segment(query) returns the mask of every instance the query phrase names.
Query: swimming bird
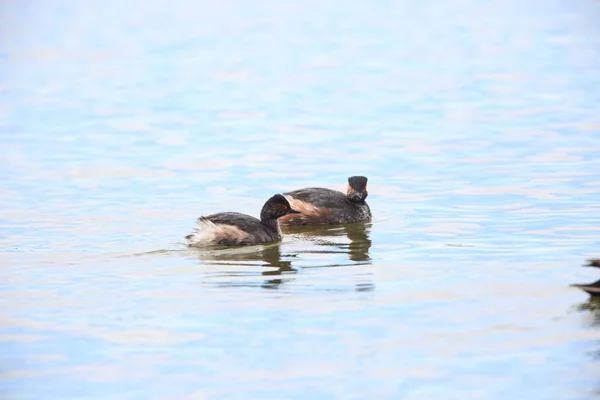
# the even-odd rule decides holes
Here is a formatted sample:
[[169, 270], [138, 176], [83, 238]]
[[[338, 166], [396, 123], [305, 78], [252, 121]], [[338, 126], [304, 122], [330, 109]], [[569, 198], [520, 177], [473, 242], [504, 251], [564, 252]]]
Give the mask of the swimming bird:
[[234, 212], [226, 212], [200, 217], [194, 231], [185, 237], [188, 246], [193, 247], [222, 246], [235, 246], [265, 244], [281, 240], [281, 233], [277, 219], [289, 214], [299, 214], [299, 211], [294, 210], [286, 198], [280, 194], [276, 194], [266, 201], [262, 208], [259, 219], [245, 214]]
[[[600, 296], [600, 280], [589, 284], [571, 284], [570, 286], [579, 288], [585, 291], [593, 297]], [[600, 268], [600, 259], [591, 259], [586, 261], [589, 263], [584, 266], [588, 267], [596, 267]]]
[[570, 286], [579, 288], [579, 289], [583, 290], [592, 296], [600, 296], [600, 280], [597, 281], [589, 284], [571, 284]]
[[600, 259], [591, 259], [587, 260], [588, 264], [585, 266], [591, 267], [595, 267], [600, 268]]
[[312, 187], [300, 189], [285, 193], [284, 195], [294, 209], [301, 213], [283, 216], [279, 222], [284, 225], [334, 225], [361, 222], [370, 222], [372, 217], [369, 206], [365, 201], [368, 195], [367, 188], [368, 178], [363, 176], [353, 176], [348, 178], [348, 185], [346, 194], [332, 189]]

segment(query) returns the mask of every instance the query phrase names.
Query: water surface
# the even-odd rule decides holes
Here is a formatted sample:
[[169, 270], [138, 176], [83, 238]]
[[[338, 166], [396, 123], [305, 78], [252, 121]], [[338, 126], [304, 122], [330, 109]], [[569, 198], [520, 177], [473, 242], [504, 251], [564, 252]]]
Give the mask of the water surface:
[[[587, 296], [567, 284], [597, 280], [598, 270], [579, 268], [586, 258], [600, 255], [600, 35], [598, 2], [539, 1], [345, 2], [226, 1], [215, 4], [181, 1], [83, 3], [66, 1], [0, 2], [0, 391], [2, 399], [305, 399], [506, 399], [587, 399], [599, 397], [597, 314], [585, 308]], [[199, 215], [231, 210], [256, 215], [271, 194], [310, 185], [344, 190], [348, 175], [368, 175], [373, 224], [311, 229], [286, 229], [282, 244], [216, 251], [186, 250], [183, 240]]]

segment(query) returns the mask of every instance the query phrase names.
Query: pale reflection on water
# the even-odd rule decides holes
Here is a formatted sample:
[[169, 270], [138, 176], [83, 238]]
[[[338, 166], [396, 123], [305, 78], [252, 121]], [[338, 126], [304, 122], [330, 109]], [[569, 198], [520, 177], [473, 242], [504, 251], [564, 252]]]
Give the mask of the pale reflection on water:
[[[81, 3], [68, 0], [57, 3], [0, 1], [0, 398], [5, 399], [397, 398], [490, 399], [586, 399], [599, 397], [597, 304], [567, 284], [598, 280], [598, 271], [579, 267], [586, 258], [600, 257], [600, 97], [599, 8], [597, 2], [447, 2], [245, 2], [237, 0], [215, 4], [179, 1]], [[315, 185], [344, 190], [348, 175], [368, 175], [373, 223], [340, 227], [284, 228], [284, 240], [277, 244], [237, 249], [203, 250], [185, 248], [183, 239], [200, 215], [233, 210], [256, 216], [265, 200], [275, 193]]]

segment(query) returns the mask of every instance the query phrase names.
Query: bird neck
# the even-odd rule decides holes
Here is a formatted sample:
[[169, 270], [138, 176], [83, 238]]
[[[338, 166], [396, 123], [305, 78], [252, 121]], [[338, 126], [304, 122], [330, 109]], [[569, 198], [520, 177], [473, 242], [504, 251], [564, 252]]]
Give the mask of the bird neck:
[[267, 215], [266, 213], [261, 213], [261, 222], [263, 225], [280, 234], [280, 228], [277, 219]]

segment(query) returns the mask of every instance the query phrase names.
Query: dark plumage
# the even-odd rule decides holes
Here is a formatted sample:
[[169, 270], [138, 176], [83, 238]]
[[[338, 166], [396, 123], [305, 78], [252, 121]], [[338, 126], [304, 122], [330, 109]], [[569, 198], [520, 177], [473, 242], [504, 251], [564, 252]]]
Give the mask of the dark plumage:
[[600, 268], [600, 259], [591, 259], [586, 261], [589, 263], [585, 266], [594, 267]]
[[600, 280], [597, 281], [589, 284], [572, 284], [569, 286], [576, 287], [585, 291], [592, 296], [600, 296]]
[[348, 188], [346, 194], [338, 191], [324, 188], [305, 188], [283, 194], [294, 209], [301, 212], [298, 214], [281, 217], [280, 223], [286, 225], [331, 225], [360, 222], [371, 222], [371, 211], [365, 200], [368, 196], [367, 187], [367, 178], [362, 176], [348, 177]]
[[[589, 284], [571, 284], [570, 286], [579, 288], [585, 291], [589, 294], [594, 297], [600, 296], [600, 280]], [[591, 259], [586, 261], [589, 263], [584, 266], [588, 267], [596, 267], [600, 268], [600, 259]]]
[[277, 194], [270, 198], [264, 205], [261, 211], [260, 220], [248, 215], [235, 212], [226, 212], [200, 217], [194, 232], [185, 237], [188, 246], [194, 247], [217, 246], [234, 246], [264, 244], [281, 240], [281, 233], [277, 219], [285, 215], [299, 213], [292, 208], [284, 196]]

